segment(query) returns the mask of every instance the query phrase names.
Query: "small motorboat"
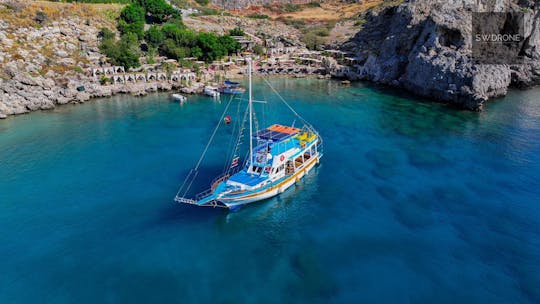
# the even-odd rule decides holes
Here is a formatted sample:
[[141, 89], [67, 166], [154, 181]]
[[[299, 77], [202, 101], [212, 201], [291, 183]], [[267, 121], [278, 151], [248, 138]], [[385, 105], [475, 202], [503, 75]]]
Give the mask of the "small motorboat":
[[208, 96], [210, 96], [216, 98], [220, 96], [220, 93], [216, 87], [210, 86], [205, 86], [203, 93]]
[[226, 80], [223, 84], [219, 89], [219, 92], [223, 94], [228, 94], [235, 95], [242, 94], [246, 91], [245, 88], [241, 87], [239, 83]]
[[176, 93], [175, 93], [171, 95], [171, 99], [172, 98], [175, 100], [180, 102], [181, 103], [188, 101], [186, 100], [188, 99], [184, 96], [180, 94]]

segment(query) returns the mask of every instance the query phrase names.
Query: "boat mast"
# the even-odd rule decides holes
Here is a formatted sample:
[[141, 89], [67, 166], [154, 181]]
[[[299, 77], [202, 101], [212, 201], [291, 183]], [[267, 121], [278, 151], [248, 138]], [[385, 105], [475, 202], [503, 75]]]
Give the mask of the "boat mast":
[[249, 89], [249, 140], [250, 150], [249, 157], [249, 163], [251, 167], [252, 165], [253, 154], [252, 135], [252, 63], [251, 58], [247, 58], [248, 64], [248, 69]]

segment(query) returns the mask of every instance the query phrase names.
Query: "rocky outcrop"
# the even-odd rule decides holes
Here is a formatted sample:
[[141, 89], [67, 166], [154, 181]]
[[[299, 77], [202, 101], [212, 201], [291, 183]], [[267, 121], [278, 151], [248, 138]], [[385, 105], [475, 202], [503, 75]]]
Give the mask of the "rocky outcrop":
[[[84, 102], [94, 95], [99, 96], [99, 92], [93, 93], [92, 88], [96, 85], [96, 80], [88, 75], [89, 67], [99, 65], [103, 58], [99, 51], [97, 34], [100, 26], [105, 26], [101, 19], [96, 20], [74, 16], [70, 18], [62, 18], [63, 14], [69, 14], [69, 5], [60, 6], [55, 4], [39, 3], [25, 1], [0, 3], [0, 8], [3, 15], [0, 19], [0, 74], [0, 118], [37, 110], [54, 108], [58, 104], [63, 104], [71, 102]], [[43, 12], [39, 16], [46, 16], [44, 10], [55, 16], [54, 20], [47, 18], [38, 23], [32, 17], [35, 12]], [[84, 92], [79, 92], [76, 88], [82, 85], [89, 88]]]
[[[540, 84], [540, 11], [537, 2], [528, 0], [512, 1], [490, 1], [498, 5], [490, 6], [488, 1], [450, 1], [416, 0], [367, 14], [364, 26], [353, 39], [342, 47], [356, 54], [359, 64], [354, 72], [349, 74], [350, 78], [363, 79], [406, 89], [418, 95], [458, 105], [468, 109], [479, 110], [486, 100], [506, 94], [509, 87], [525, 88]], [[519, 46], [520, 52], [524, 57], [522, 64], [477, 64], [472, 59], [472, 13], [480, 11], [508, 11], [510, 10], [524, 12], [524, 39]]]

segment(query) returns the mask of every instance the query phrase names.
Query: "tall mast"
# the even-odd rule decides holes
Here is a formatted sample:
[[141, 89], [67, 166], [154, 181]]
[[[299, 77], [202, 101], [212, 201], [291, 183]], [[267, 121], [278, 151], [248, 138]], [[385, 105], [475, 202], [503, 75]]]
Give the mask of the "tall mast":
[[250, 148], [249, 159], [250, 167], [252, 164], [253, 155], [252, 134], [252, 104], [252, 63], [251, 58], [248, 58], [248, 69], [249, 89], [249, 142]]

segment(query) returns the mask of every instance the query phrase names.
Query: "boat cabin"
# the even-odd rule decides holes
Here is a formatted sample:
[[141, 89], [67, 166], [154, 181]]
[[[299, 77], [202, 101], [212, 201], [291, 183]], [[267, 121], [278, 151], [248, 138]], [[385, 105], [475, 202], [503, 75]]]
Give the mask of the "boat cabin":
[[253, 136], [257, 141], [257, 145], [253, 150], [252, 160], [248, 161], [244, 169], [230, 177], [227, 182], [227, 185], [244, 190], [258, 187], [295, 173], [311, 156], [316, 154], [316, 135], [312, 133], [293, 127], [275, 124], [267, 128], [259, 131]]

